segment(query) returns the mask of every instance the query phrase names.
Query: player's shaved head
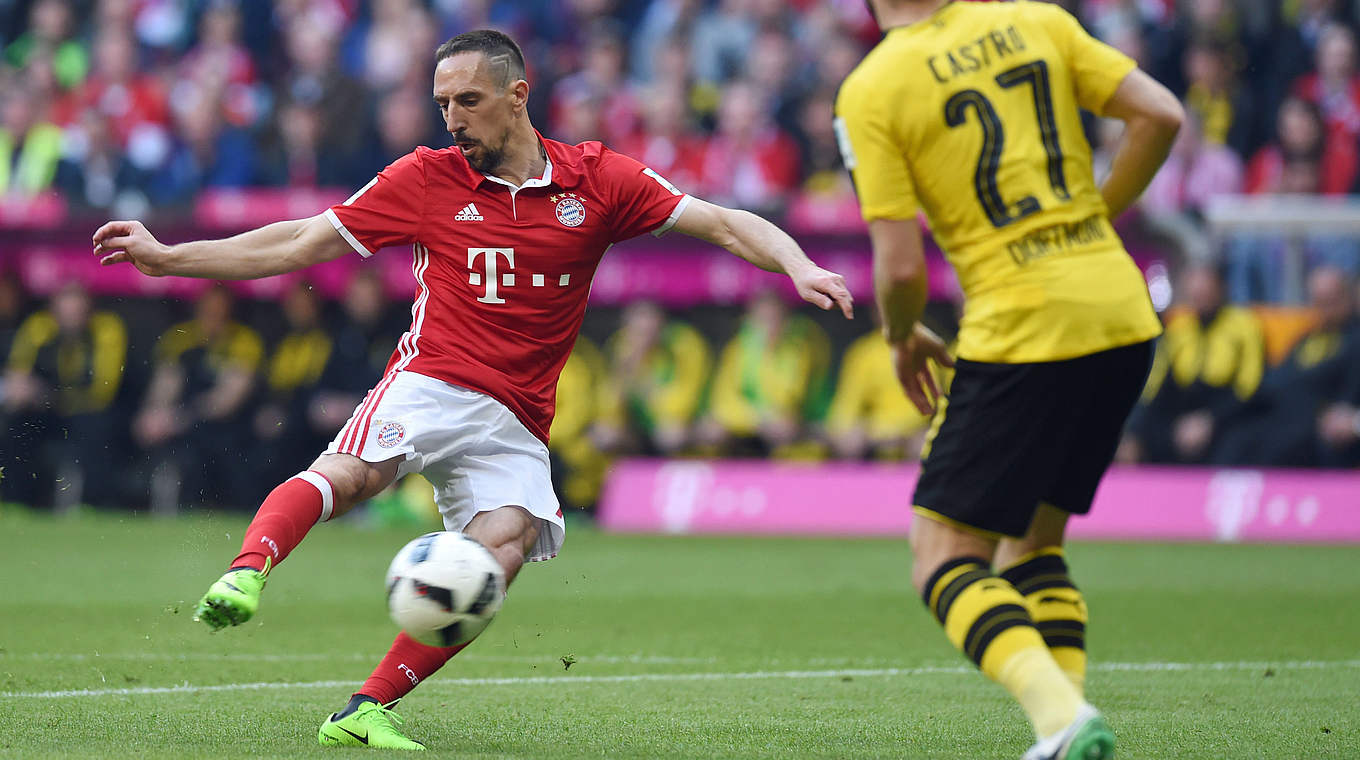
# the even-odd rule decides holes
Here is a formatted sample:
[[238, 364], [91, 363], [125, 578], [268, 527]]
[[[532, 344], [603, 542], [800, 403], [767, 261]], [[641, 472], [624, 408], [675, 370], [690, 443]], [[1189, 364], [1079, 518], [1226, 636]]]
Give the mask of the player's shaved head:
[[495, 30], [481, 29], [460, 34], [443, 43], [436, 51], [436, 65], [441, 61], [461, 53], [474, 52], [482, 54], [487, 73], [496, 86], [503, 88], [518, 80], [526, 79], [526, 68], [522, 50], [508, 35]]

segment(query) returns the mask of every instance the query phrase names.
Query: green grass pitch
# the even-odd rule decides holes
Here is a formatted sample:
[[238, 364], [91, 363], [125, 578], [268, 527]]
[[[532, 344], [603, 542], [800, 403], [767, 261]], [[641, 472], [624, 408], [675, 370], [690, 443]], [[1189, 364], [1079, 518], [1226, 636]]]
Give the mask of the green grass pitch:
[[[612, 536], [574, 525], [561, 558], [525, 568], [499, 618], [482, 638], [399, 706], [409, 734], [428, 743], [435, 758], [1018, 758], [1032, 741], [1019, 709], [952, 650], [909, 588], [905, 541]], [[236, 550], [245, 522], [239, 515], [159, 521], [127, 515], [58, 520], [10, 512], [0, 525], [0, 757], [287, 758], [354, 756], [357, 751], [316, 747], [316, 727], [368, 673], [395, 633], [383, 607], [382, 578], [389, 557], [416, 532], [324, 525], [274, 574], [257, 620], [215, 636], [190, 621], [193, 603]], [[1092, 609], [1090, 699], [1103, 708], [1118, 733], [1122, 758], [1358, 758], [1360, 742], [1360, 548], [1087, 543], [1072, 547], [1069, 556]]]

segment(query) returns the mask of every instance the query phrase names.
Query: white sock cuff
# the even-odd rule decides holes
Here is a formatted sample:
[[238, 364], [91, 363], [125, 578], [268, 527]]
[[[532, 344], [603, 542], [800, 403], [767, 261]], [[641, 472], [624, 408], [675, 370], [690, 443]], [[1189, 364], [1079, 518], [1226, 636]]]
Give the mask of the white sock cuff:
[[321, 494], [323, 503], [321, 514], [317, 522], [324, 522], [330, 519], [333, 513], [334, 505], [334, 496], [332, 487], [328, 479], [316, 471], [304, 470], [293, 477], [303, 480], [314, 486]]

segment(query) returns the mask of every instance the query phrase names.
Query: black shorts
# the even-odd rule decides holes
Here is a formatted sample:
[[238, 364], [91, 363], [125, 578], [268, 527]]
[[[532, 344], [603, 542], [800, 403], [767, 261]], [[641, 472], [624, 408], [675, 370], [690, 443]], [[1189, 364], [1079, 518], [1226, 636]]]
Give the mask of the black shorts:
[[917, 509], [989, 533], [1020, 537], [1026, 533], [1040, 502], [1074, 514], [1088, 513], [1096, 488], [1113, 458], [1127, 417], [1146, 383], [1154, 350], [1150, 341], [1062, 361], [1016, 364], [985, 363], [959, 359], [946, 402], [938, 413], [943, 416], [923, 463], [913, 502]]

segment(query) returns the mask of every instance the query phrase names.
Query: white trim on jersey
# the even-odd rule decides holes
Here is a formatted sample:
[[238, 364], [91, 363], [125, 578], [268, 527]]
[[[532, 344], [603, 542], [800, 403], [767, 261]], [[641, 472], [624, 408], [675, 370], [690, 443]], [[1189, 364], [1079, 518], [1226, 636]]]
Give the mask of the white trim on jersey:
[[343, 203], [344, 206], [349, 206], [376, 184], [378, 180], [378, 176], [374, 176], [370, 181], [358, 190]]
[[691, 195], [685, 194], [681, 198], [672, 212], [665, 222], [651, 233], [658, 238], [666, 234], [675, 224], [680, 216], [691, 200]]
[[426, 306], [430, 291], [424, 280], [424, 274], [429, 264], [428, 249], [418, 243], [413, 246], [413, 273], [420, 287], [420, 293], [412, 305], [412, 324], [410, 329], [402, 335], [397, 347], [398, 359], [382, 379], [369, 393], [336, 439], [339, 443], [337, 451], [357, 456], [362, 452], [373, 416], [385, 392], [399, 374], [419, 353], [418, 340], [421, 336]]
[[545, 157], [545, 170], [541, 177], [531, 178], [527, 179], [522, 185], [516, 185], [506, 180], [496, 176], [484, 173], [483, 176], [490, 181], [509, 187], [512, 191], [512, 197], [521, 189], [533, 187], [542, 187], [551, 183], [553, 166], [551, 159]]
[[372, 256], [373, 252], [364, 247], [347, 229], [332, 209], [328, 208], [324, 213], [324, 215], [336, 230], [351, 246], [356, 252], [365, 258]]
[[397, 370], [404, 369], [419, 352], [418, 341], [420, 337], [426, 312], [426, 306], [431, 292], [423, 277], [430, 263], [429, 249], [418, 243], [413, 247], [413, 274], [420, 288], [420, 293], [413, 304], [412, 309], [413, 320], [410, 335], [409, 347], [410, 353], [393, 368]]

